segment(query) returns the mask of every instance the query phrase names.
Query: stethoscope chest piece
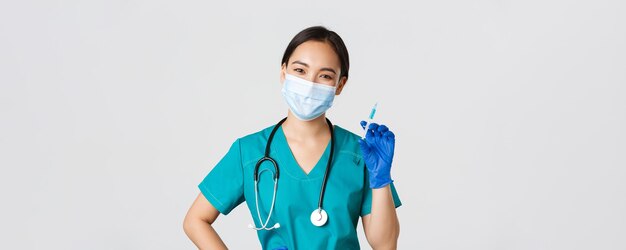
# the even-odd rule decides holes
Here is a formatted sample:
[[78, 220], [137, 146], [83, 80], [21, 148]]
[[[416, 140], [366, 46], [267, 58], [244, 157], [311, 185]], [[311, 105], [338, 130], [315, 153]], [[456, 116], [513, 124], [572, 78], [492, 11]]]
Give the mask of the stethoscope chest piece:
[[328, 219], [328, 216], [324, 209], [319, 208], [317, 209], [316, 209], [312, 212], [310, 217], [312, 224], [319, 227], [325, 225]]

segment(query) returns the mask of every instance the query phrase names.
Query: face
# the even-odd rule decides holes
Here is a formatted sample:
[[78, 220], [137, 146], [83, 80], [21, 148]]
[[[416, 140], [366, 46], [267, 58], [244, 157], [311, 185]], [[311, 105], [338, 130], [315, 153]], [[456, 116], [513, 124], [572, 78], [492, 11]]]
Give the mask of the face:
[[290, 74], [315, 83], [338, 87], [335, 95], [339, 95], [347, 79], [344, 77], [339, 78], [341, 71], [340, 61], [331, 44], [319, 41], [308, 41], [301, 44], [294, 50], [289, 59], [288, 64], [283, 64], [281, 68], [281, 83], [285, 78], [285, 73]]

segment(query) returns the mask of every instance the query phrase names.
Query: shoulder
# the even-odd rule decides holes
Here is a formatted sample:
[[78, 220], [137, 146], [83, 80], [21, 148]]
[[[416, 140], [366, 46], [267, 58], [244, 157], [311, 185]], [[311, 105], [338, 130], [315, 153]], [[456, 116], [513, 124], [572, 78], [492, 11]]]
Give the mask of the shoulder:
[[271, 132], [275, 125], [276, 124], [271, 124], [273, 125], [267, 125], [265, 126], [261, 129], [252, 133], [246, 134], [242, 136], [238, 137], [236, 141], [241, 145], [249, 146], [254, 145], [265, 144]]
[[237, 138], [233, 143], [233, 147], [237, 149], [240, 155], [241, 161], [244, 166], [246, 166], [251, 162], [256, 162], [259, 158], [263, 156], [266, 145], [270, 134], [275, 124], [271, 124], [273, 125], [268, 125], [257, 131], [252, 133], [246, 134]]
[[[360, 138], [360, 136], [338, 125], [334, 125], [335, 140], [338, 141], [336, 145], [349, 146], [358, 146], [358, 141]], [[275, 124], [271, 124], [264, 127], [260, 130], [249, 134], [244, 135], [236, 139], [243, 143], [248, 144], [253, 143], [266, 142]]]
[[334, 127], [335, 133], [338, 138], [340, 137], [344, 140], [348, 142], [357, 143], [360, 138], [360, 136], [338, 125], [334, 125]]
[[338, 125], [334, 125], [335, 141], [336, 139], [335, 146], [337, 147], [336, 152], [343, 154], [347, 154], [351, 155], [360, 161], [361, 157], [360, 146], [358, 142], [360, 138], [360, 136]]

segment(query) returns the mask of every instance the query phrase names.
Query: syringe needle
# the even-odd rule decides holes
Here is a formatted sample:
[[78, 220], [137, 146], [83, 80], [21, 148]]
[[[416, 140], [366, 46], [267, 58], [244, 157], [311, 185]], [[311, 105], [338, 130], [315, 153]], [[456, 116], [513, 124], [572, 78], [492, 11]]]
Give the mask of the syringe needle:
[[376, 102], [371, 111], [367, 121], [366, 122], [364, 129], [364, 132], [362, 138], [362, 139], [366, 140], [365, 139], [367, 132], [369, 124], [371, 123], [373, 119], [377, 109], [378, 102]]

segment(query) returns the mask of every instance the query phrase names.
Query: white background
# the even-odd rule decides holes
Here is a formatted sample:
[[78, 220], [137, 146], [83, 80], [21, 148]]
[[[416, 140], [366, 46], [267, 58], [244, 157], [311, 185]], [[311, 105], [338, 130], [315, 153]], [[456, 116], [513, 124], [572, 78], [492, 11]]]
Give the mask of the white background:
[[[181, 227], [184, 215], [199, 191], [196, 186], [224, 154], [235, 139], [275, 123], [288, 112], [280, 94], [279, 71], [281, 56], [290, 39], [299, 31], [311, 25], [324, 25], [340, 34], [348, 46], [351, 61], [350, 80], [327, 115], [334, 123], [359, 133], [358, 122], [367, 116], [373, 102], [380, 102], [377, 120], [388, 125], [398, 136], [392, 176], [404, 205], [398, 209], [401, 224], [400, 249], [626, 249], [626, 216], [626, 1], [589, 1], [415, 1], [366, 3], [362, 1], [131, 1], [4, 1], [0, 3], [0, 218], [0, 249], [194, 249]], [[214, 224], [223, 239], [233, 249], [259, 248], [256, 234], [245, 226], [252, 220], [244, 204]], [[361, 246], [368, 246], [361, 233]]]

